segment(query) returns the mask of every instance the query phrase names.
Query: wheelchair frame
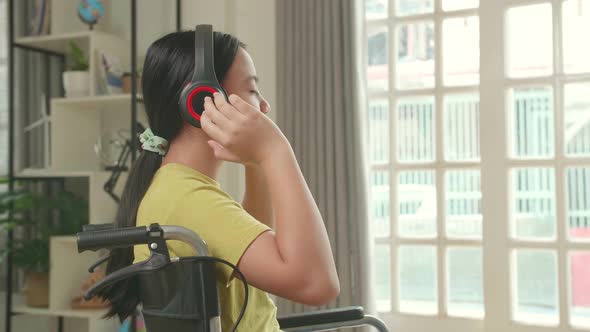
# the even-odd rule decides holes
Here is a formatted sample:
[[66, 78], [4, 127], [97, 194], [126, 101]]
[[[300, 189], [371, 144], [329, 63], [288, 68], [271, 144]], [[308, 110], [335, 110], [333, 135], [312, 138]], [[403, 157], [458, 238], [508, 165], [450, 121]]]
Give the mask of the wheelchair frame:
[[[84, 298], [89, 299], [104, 288], [132, 277], [138, 277], [142, 299], [142, 311], [148, 332], [158, 332], [171, 329], [171, 324], [177, 324], [180, 328], [173, 328], [177, 332], [200, 331], [221, 332], [219, 301], [212, 262], [215, 258], [199, 261], [199, 258], [210, 257], [205, 243], [195, 232], [183, 227], [154, 224], [147, 226], [124, 228], [115, 228], [113, 224], [85, 225], [83, 231], [77, 234], [78, 251], [109, 249], [120, 247], [131, 247], [135, 245], [147, 245], [151, 254], [147, 260], [127, 266], [108, 275], [102, 280], [86, 291]], [[304, 332], [327, 331], [345, 327], [372, 326], [380, 332], [389, 332], [382, 320], [370, 315], [365, 315], [362, 307], [348, 307], [286, 316], [278, 318], [281, 330], [288, 332]], [[186, 243], [192, 247], [196, 256], [170, 259], [166, 240], [178, 240]], [[165, 285], [156, 285], [163, 281], [180, 280], [181, 287]], [[90, 272], [107, 260], [109, 256], [105, 256], [90, 267]], [[183, 280], [190, 280], [183, 285]], [[180, 301], [182, 306], [175, 305]]]

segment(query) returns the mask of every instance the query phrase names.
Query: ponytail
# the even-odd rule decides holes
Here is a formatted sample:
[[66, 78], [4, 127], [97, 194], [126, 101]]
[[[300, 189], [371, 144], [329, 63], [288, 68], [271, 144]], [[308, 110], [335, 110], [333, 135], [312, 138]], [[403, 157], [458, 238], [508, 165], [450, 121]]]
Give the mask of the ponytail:
[[[140, 204], [155, 174], [162, 162], [162, 158], [159, 154], [142, 150], [138, 158], [134, 163], [131, 169], [122, 194], [115, 221], [115, 228], [135, 227], [136, 223], [137, 212]], [[117, 283], [112, 286], [106, 288], [97, 295], [109, 301], [111, 306], [104, 318], [109, 318], [118, 315], [121, 322], [134, 313], [139, 302], [139, 291], [137, 279], [132, 277]], [[127, 248], [116, 248], [111, 250], [111, 254], [107, 264], [106, 275], [132, 264], [134, 260], [134, 251], [132, 246]]]

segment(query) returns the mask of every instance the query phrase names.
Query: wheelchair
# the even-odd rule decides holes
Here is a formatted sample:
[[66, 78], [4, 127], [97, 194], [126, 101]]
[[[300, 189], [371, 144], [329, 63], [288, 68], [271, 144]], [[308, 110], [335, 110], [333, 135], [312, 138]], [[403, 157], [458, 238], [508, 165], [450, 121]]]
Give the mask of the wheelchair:
[[[206, 244], [196, 233], [183, 227], [154, 224], [147, 226], [124, 228], [115, 228], [113, 224], [85, 225], [77, 235], [78, 252], [93, 251], [141, 245], [147, 245], [150, 251], [150, 257], [144, 261], [133, 264], [113, 272], [87, 290], [83, 295], [86, 300], [90, 299], [100, 290], [132, 277], [137, 277], [140, 291], [140, 311], [143, 317], [147, 332], [173, 331], [178, 332], [221, 332], [220, 309], [214, 269], [214, 264], [221, 263], [231, 266], [240, 277], [245, 287], [245, 301], [247, 306], [247, 281], [238, 269], [228, 262], [209, 256]], [[278, 318], [280, 329], [287, 332], [327, 331], [347, 327], [372, 326], [380, 332], [389, 332], [384, 323], [376, 317], [365, 314], [362, 307], [348, 307], [307, 313], [290, 315]], [[170, 258], [165, 240], [176, 240], [184, 242], [192, 247], [196, 256]], [[106, 255], [89, 268], [90, 272], [108, 259]], [[239, 321], [245, 310], [244, 306], [234, 328], [239, 327]]]

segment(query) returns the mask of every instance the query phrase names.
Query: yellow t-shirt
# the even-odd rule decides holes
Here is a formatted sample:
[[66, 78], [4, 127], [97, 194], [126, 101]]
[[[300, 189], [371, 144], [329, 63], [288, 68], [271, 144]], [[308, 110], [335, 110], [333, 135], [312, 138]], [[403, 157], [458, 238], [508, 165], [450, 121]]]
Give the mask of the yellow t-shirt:
[[[193, 230], [206, 242], [210, 256], [220, 258], [236, 265], [247, 248], [260, 234], [270, 229], [249, 214], [221, 188], [216, 181], [193, 169], [182, 164], [170, 163], [158, 169], [139, 207], [136, 226], [148, 225], [152, 223], [181, 226]], [[242, 307], [244, 299], [244, 287], [242, 281], [232, 277], [232, 269], [222, 264], [215, 264], [218, 291], [220, 299], [222, 330], [230, 331]], [[276, 317], [276, 307], [266, 292], [250, 286], [247, 308], [238, 329], [242, 331], [276, 332], [280, 330]], [[193, 250], [185, 243], [178, 241], [166, 241], [171, 257], [195, 256]], [[135, 246], [135, 263], [149, 258], [149, 249], [145, 246]]]

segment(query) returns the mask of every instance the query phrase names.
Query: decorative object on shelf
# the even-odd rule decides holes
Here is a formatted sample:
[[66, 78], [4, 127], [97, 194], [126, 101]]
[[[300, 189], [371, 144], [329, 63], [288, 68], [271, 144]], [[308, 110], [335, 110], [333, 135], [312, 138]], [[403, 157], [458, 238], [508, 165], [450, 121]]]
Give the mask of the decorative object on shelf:
[[84, 23], [89, 25], [89, 29], [92, 31], [93, 27], [104, 14], [104, 7], [101, 0], [81, 0], [77, 8], [78, 16]]
[[106, 170], [110, 170], [114, 167], [126, 166], [119, 164], [119, 157], [125, 146], [130, 138], [129, 130], [123, 129], [112, 129], [108, 130], [104, 130], [98, 139], [94, 146], [94, 151], [99, 157], [102, 163], [102, 165]]
[[98, 269], [93, 272], [87, 276], [82, 285], [80, 295], [74, 297], [71, 301], [71, 305], [72, 309], [100, 309], [109, 307], [109, 302], [98, 297], [94, 297], [89, 300], [85, 300], [82, 295], [91, 287], [105, 277], [104, 272], [100, 269]]
[[22, 291], [25, 295], [26, 305], [32, 307], [48, 307], [49, 303], [49, 272], [25, 271], [25, 282]]
[[[38, 167], [38, 165], [35, 165], [36, 168], [44, 169], [50, 167], [50, 116], [47, 109], [45, 101], [46, 99], [45, 93], [41, 93], [40, 102], [39, 109], [38, 107], [40, 117], [35, 121], [24, 127], [23, 130], [24, 134], [42, 133], [43, 137], [43, 164]], [[41, 128], [41, 132], [37, 131]]]
[[[122, 92], [125, 93], [131, 93], [132, 75], [130, 72], [125, 72], [122, 77]], [[137, 93], [141, 92], [141, 76], [138, 72], [136, 77]]]
[[31, 16], [27, 33], [27, 35], [32, 36], [46, 35], [50, 33], [50, 20], [51, 14], [50, 10], [51, 6], [51, 0], [36, 0], [34, 9]]
[[100, 89], [98, 94], [118, 94], [122, 93], [123, 87], [123, 82], [122, 78], [123, 74], [121, 63], [119, 58], [108, 52], [101, 50], [97, 50], [98, 54], [97, 58], [100, 62], [99, 67], [99, 78], [100, 80], [97, 85]]
[[70, 42], [71, 51], [69, 59], [70, 62], [69, 69], [63, 73], [64, 90], [65, 90], [66, 97], [82, 97], [89, 96], [90, 92], [89, 85], [89, 70], [88, 60], [79, 46], [75, 42]]
[[[72, 235], [78, 232], [84, 224], [88, 224], [88, 204], [86, 200], [70, 192], [64, 191], [51, 197], [24, 190], [15, 190], [15, 191], [0, 193], [0, 232], [5, 232], [10, 229], [16, 229], [21, 231], [17, 234], [30, 234], [27, 238], [13, 240], [11, 251], [14, 265], [24, 270], [26, 276], [25, 303], [30, 306], [48, 307], [48, 290], [47, 281], [50, 267], [49, 260], [49, 245], [51, 236], [64, 235]], [[0, 263], [9, 251], [8, 248], [0, 248]], [[56, 216], [55, 220], [36, 220], [49, 215]], [[7, 214], [12, 203], [12, 215]]]

